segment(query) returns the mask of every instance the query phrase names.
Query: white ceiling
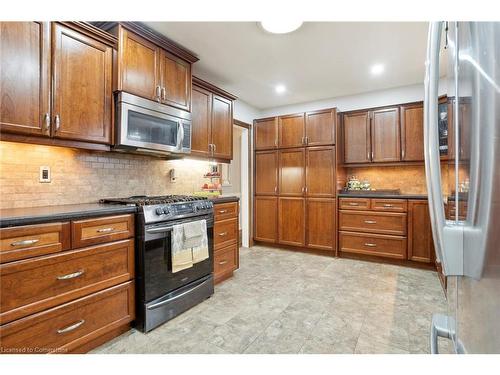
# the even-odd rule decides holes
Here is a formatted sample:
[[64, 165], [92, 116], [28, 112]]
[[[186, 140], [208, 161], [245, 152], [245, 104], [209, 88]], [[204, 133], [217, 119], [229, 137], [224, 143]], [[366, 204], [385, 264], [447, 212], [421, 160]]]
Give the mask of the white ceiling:
[[[148, 22], [147, 25], [196, 53], [200, 59], [193, 67], [194, 74], [232, 93], [258, 109], [262, 109], [401, 86], [424, 82], [424, 63], [428, 23], [419, 22], [308, 22], [295, 32], [282, 35], [269, 34], [261, 29], [256, 22]], [[385, 64], [385, 72], [374, 78], [370, 72], [370, 67], [377, 63]], [[287, 93], [279, 95], [275, 93], [274, 86], [281, 83], [287, 87]]]

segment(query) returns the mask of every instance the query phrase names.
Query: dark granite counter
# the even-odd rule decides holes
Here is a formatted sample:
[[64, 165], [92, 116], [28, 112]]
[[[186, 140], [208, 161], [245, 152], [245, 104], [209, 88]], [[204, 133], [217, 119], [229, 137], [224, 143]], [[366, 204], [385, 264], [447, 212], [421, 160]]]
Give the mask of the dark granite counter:
[[358, 198], [371, 198], [394, 199], [421, 199], [425, 200], [428, 199], [428, 195], [408, 194], [398, 194], [382, 193], [384, 192], [378, 193], [375, 191], [371, 192], [340, 192], [336, 195], [339, 197]]
[[92, 203], [80, 204], [60, 205], [37, 207], [6, 209], [0, 210], [0, 227], [4, 227], [24, 225], [34, 224], [64, 220], [70, 220], [88, 217], [95, 217], [99, 216], [123, 214], [136, 212], [136, 207], [132, 206], [108, 204]]
[[212, 201], [214, 204], [223, 203], [237, 202], [239, 201], [239, 197], [235, 196], [224, 196], [220, 197], [209, 197], [210, 201]]

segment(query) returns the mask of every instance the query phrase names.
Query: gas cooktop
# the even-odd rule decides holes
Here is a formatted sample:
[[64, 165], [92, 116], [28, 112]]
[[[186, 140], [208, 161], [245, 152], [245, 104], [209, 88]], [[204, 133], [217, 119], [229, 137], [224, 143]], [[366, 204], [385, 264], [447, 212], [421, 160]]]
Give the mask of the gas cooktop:
[[145, 206], [149, 205], [168, 204], [182, 202], [190, 202], [204, 200], [208, 199], [206, 197], [183, 195], [166, 195], [164, 196], [133, 196], [126, 198], [107, 198], [99, 200], [102, 203], [106, 203], [128, 205]]

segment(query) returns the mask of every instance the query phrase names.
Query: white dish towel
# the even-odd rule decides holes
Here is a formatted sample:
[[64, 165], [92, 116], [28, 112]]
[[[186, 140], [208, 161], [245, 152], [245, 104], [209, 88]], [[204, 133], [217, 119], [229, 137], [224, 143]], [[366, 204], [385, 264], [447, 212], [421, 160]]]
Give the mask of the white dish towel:
[[202, 220], [194, 222], [176, 225], [173, 226], [171, 241], [172, 251], [171, 255], [172, 259], [172, 272], [175, 273], [193, 266], [193, 264], [203, 261], [209, 257], [208, 246], [208, 242], [206, 220]]

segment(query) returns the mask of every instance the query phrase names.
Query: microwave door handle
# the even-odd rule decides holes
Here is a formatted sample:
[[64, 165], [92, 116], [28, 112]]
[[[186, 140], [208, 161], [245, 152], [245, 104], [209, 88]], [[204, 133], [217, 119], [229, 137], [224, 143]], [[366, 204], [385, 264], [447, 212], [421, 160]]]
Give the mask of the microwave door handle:
[[181, 151], [183, 147], [184, 131], [184, 127], [182, 123], [182, 121], [178, 121], [177, 142], [178, 140], [177, 147], [178, 148], [180, 152]]

